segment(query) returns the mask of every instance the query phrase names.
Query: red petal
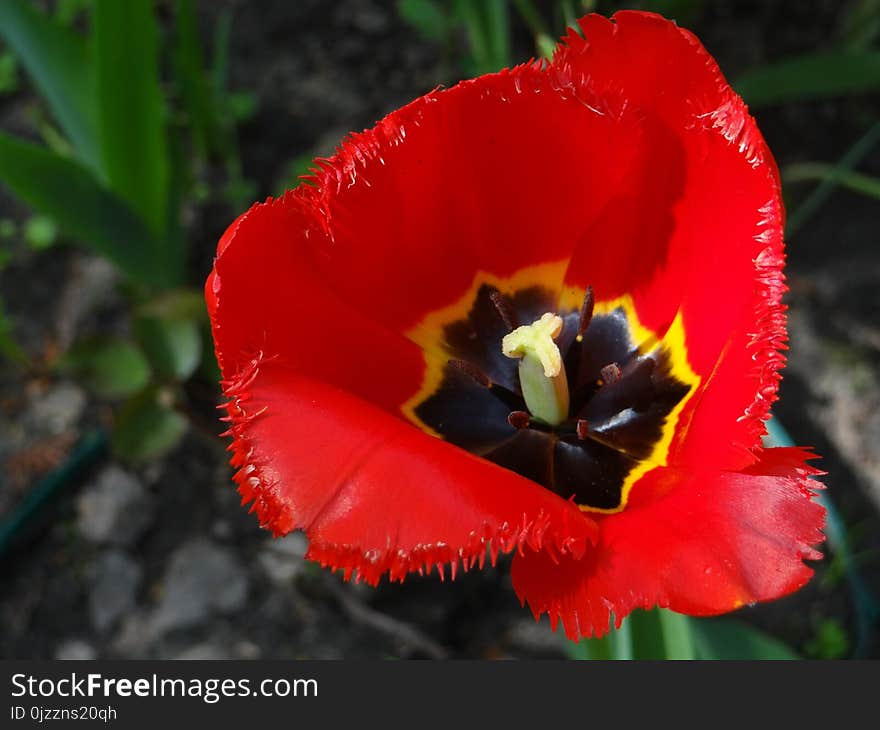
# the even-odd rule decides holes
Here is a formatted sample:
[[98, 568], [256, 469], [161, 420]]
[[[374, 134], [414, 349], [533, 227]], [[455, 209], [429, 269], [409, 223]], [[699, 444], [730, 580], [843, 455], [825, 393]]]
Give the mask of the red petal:
[[319, 237], [312, 211], [296, 196], [289, 194], [282, 199], [254, 206], [231, 226], [221, 239], [213, 271], [206, 284], [206, 295], [213, 326], [217, 354], [224, 376], [232, 379], [256, 357], [277, 359], [284, 365], [351, 391], [388, 410], [394, 410], [420, 387], [424, 365], [423, 353], [413, 343], [373, 322], [356, 307], [346, 303], [322, 281], [312, 265], [307, 236]]
[[409, 331], [428, 313], [455, 303], [468, 289], [481, 271], [505, 278], [525, 268], [550, 262], [560, 263], [546, 284], [555, 290], [561, 282], [564, 263], [596, 214], [609, 199], [629, 184], [629, 167], [649, 154], [660, 164], [662, 155], [646, 137], [638, 116], [628, 113], [616, 97], [597, 98], [589, 88], [555, 72], [524, 65], [432, 93], [389, 115], [373, 129], [350, 138], [315, 177], [316, 187], [303, 192], [322, 216], [333, 245], [315, 242], [317, 267], [334, 289], [398, 331]]
[[554, 627], [560, 619], [570, 639], [605, 634], [612, 612], [618, 624], [632, 609], [660, 606], [691, 615], [710, 615], [729, 611], [746, 604], [779, 598], [803, 586], [813, 573], [801, 560], [821, 557], [812, 546], [823, 541], [824, 509], [813, 500], [813, 490], [821, 486], [807, 477], [818, 472], [803, 463], [812, 455], [799, 449], [769, 449], [747, 473], [700, 474], [668, 468], [649, 472], [639, 500], [634, 499], [624, 512], [601, 519], [599, 544], [581, 560], [567, 556], [557, 562], [547, 554], [527, 552], [514, 558], [511, 577], [520, 600], [528, 603], [536, 616], [548, 612]]
[[554, 554], [582, 555], [597, 531], [595, 523], [574, 506], [528, 480], [430, 436], [341, 389], [302, 376], [273, 362], [254, 361], [253, 367], [227, 386], [236, 476], [244, 501], [252, 501], [261, 523], [279, 535], [301, 527], [311, 539], [308, 557], [375, 584], [384, 573], [401, 580], [408, 572], [446, 563], [467, 568], [491, 555], [525, 547]]
[[743, 102], [732, 90], [695, 36], [653, 13], [619, 12], [612, 21], [591, 14], [580, 22], [587, 40], [572, 32], [553, 60], [562, 72], [587, 78], [598, 94], [620, 94], [652, 124], [663, 130], [663, 165], [650, 158], [630, 176], [629, 194], [615, 198], [595, 220], [571, 260], [566, 282], [582, 288], [591, 284], [601, 300], [632, 293], [641, 322], [662, 336], [678, 314], [682, 318], [689, 364], [702, 379], [701, 388], [681, 415], [679, 432], [668, 457], [671, 464], [736, 469], [752, 463], [770, 405], [775, 399], [784, 342], [782, 211], [775, 163]]

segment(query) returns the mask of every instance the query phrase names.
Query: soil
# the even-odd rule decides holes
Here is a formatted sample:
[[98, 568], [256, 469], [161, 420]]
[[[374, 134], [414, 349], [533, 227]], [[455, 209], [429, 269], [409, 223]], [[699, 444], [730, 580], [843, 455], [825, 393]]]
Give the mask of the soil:
[[[93, 459], [0, 558], [0, 656], [5, 658], [144, 657], [278, 658], [325, 657], [564, 657], [565, 642], [520, 607], [511, 589], [507, 562], [442, 584], [436, 575], [372, 589], [348, 583], [301, 560], [304, 544], [296, 537], [274, 542], [238, 504], [218, 427], [204, 419], [169, 456], [145, 467], [119, 465], [106, 455]], [[453, 83], [459, 75], [446, 50], [417, 36], [394, 12], [394, 3], [375, 0], [261, 0], [258, 11], [246, 0], [199, 4], [206, 39], [222, 9], [231, 10], [230, 87], [255, 94], [258, 111], [238, 129], [244, 176], [255, 184], [258, 198], [275, 193], [296, 158], [328, 154], [348, 131], [366, 128], [389, 111], [442, 83]], [[788, 245], [792, 350], [776, 413], [797, 443], [813, 445], [822, 456], [829, 496], [840, 513], [862, 578], [880, 596], [880, 261], [875, 244], [877, 201], [838, 190]], [[31, 364], [25, 368], [0, 365], [0, 515], [9, 512], [44, 474], [67, 459], [85, 435], [110, 423], [113, 407], [45, 364], [75, 337], [126, 327], [126, 300], [104, 265], [69, 244], [35, 252], [16, 240], [11, 261], [0, 272], [0, 296]], [[756, 64], [834, 45], [844, 4], [833, 2], [710, 2], [692, 26], [731, 79]], [[847, 642], [837, 655], [880, 656], [877, 628], [861, 625], [851, 589], [831, 557], [817, 564], [817, 577], [804, 590], [779, 602], [742, 610], [738, 616], [773, 633], [806, 655], [823, 655], [816, 642], [829, 622], [842, 628]], [[755, 110], [758, 121], [781, 167], [803, 160], [835, 162], [878, 116], [878, 98], [862, 96]], [[209, 269], [217, 239], [238, 212], [217, 196], [190, 211], [191, 283], [199, 287]], [[34, 95], [27, 87], [0, 100], [0, 128], [30, 135]], [[190, 389], [197, 411], [210, 414], [218, 392], [203, 381]], [[22, 222], [28, 213], [0, 189], [0, 216]], [[526, 32], [516, 34], [515, 58], [532, 56]], [[859, 169], [880, 176], [880, 148]], [[792, 210], [810, 186], [789, 190]], [[107, 604], [100, 590], [108, 584], [121, 587]], [[134, 504], [143, 518], [134, 526], [129, 519]]]

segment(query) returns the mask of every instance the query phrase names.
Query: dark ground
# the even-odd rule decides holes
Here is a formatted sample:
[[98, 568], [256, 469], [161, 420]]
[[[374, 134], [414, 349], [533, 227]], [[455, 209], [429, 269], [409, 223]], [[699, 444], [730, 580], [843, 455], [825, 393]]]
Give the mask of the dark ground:
[[[306, 541], [299, 534], [274, 542], [238, 504], [217, 430], [192, 429], [183, 445], [162, 461], [135, 470], [105, 458], [51, 506], [41, 522], [0, 559], [0, 656], [20, 658], [83, 657], [235, 657], [250, 658], [438, 656], [497, 657], [564, 656], [563, 642], [518, 606], [505, 567], [466, 575], [445, 586], [434, 577], [372, 589], [346, 584], [301, 560]], [[830, 496], [843, 514], [863, 576], [880, 593], [880, 278], [875, 201], [839, 190], [789, 245], [792, 350], [777, 413], [798, 443], [814, 445], [822, 457]], [[275, 192], [295, 157], [329, 153], [347, 131], [368, 127], [383, 114], [455, 76], [441, 49], [419, 39], [379, 0], [259, 2], [204, 3], [202, 20], [208, 30], [219, 5], [235, 9], [231, 59], [231, 87], [256, 94], [257, 114], [239, 130], [245, 176], [258, 184], [258, 198]], [[0, 276], [0, 290], [18, 339], [36, 364], [25, 372], [0, 369], [0, 462], [4, 462], [0, 515], [49, 467], [63, 460], [75, 442], [92, 427], [107, 422], [109, 409], [76, 383], [39, 366], [76, 336], [119, 325], [124, 300], [115, 292], [113, 272], [71, 246], [39, 253], [21, 247]], [[834, 40], [842, 2], [711, 2], [694, 28], [730, 78], [754, 64], [828, 46]], [[878, 99], [861, 97], [759, 110], [758, 120], [781, 166], [804, 160], [835, 161], [877, 117]], [[826, 559], [812, 584], [791, 598], [739, 613], [808, 654], [828, 619], [844, 627], [852, 650], [857, 638], [854, 604], [844, 582]], [[200, 285], [209, 269], [217, 238], [238, 211], [217, 201], [192, 211], [193, 284]], [[0, 100], [0, 126], [21, 132], [32, 97], [26, 91]], [[20, 220], [26, 212], [0, 191], [0, 212]], [[859, 169], [880, 176], [880, 152]], [[875, 658], [880, 652], [875, 634], [862, 647]], [[518, 58], [532, 55], [527, 36], [522, 35]], [[805, 189], [790, 190], [794, 202]]]

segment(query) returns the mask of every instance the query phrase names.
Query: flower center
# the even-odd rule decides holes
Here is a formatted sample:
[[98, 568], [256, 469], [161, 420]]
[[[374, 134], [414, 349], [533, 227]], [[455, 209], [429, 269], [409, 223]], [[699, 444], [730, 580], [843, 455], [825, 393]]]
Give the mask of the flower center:
[[559, 309], [555, 292], [538, 285], [503, 294], [498, 287], [483, 283], [472, 295], [464, 317], [443, 321], [435, 337], [450, 358], [440, 370], [428, 369], [423, 390], [408, 415], [416, 424], [431, 433], [540, 484], [587, 510], [614, 512], [624, 508], [631, 485], [647, 470], [664, 462], [679, 413], [697, 381], [687, 365], [683, 347], [665, 341], [640, 326], [629, 298], [596, 304], [589, 288], [579, 309]]
[[557, 314], [546, 313], [532, 324], [518, 327], [502, 339], [502, 351], [505, 356], [519, 360], [518, 373], [523, 397], [530, 413], [553, 427], [561, 423], [568, 417], [570, 399], [567, 379], [560, 351], [554, 340], [560, 335], [564, 322]]

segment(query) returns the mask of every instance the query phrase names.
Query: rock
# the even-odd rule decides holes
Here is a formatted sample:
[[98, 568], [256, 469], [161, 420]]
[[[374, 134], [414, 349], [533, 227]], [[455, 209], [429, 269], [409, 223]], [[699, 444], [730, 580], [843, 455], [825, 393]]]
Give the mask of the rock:
[[559, 633], [551, 631], [549, 619], [545, 616], [539, 622], [529, 618], [524, 618], [515, 622], [511, 627], [508, 634], [508, 640], [509, 648], [516, 650], [516, 654], [526, 653], [543, 656], [565, 658], [565, 638]]
[[82, 389], [69, 382], [62, 382], [52, 388], [47, 392], [38, 396], [31, 404], [26, 419], [30, 426], [40, 433], [47, 435], [57, 435], [73, 429], [77, 424], [84, 411], [87, 401], [85, 394]]
[[350, 19], [355, 28], [359, 31], [366, 34], [380, 34], [387, 30], [389, 23], [388, 13], [381, 8], [365, 4], [354, 11], [351, 15]]
[[233, 613], [244, 607], [248, 590], [248, 578], [244, 567], [234, 552], [203, 538], [196, 538], [179, 547], [172, 556], [164, 578], [164, 586], [161, 601], [151, 620], [152, 632], [157, 635], [172, 630], [197, 625], [204, 621], [213, 613]]
[[118, 550], [112, 550], [101, 555], [93, 567], [93, 586], [89, 596], [89, 611], [92, 624], [98, 632], [105, 632], [133, 609], [136, 602], [136, 593], [141, 581], [142, 572], [140, 566], [124, 553]]
[[175, 656], [174, 659], [181, 660], [227, 660], [232, 658], [227, 649], [223, 647], [208, 642], [204, 642], [188, 648]]
[[55, 324], [57, 344], [61, 351], [66, 351], [74, 341], [82, 325], [103, 305], [111, 303], [120, 297], [115, 287], [121, 277], [117, 269], [106, 259], [99, 256], [81, 255], [76, 258], [69, 277], [61, 292], [57, 302]]
[[61, 643], [56, 650], [54, 656], [55, 660], [93, 660], [98, 656], [95, 648], [86, 642], [78, 639], [68, 639]]
[[134, 659], [140, 659], [149, 657], [148, 649], [153, 639], [149, 614], [143, 610], [137, 610], [122, 617], [121, 626], [113, 640], [112, 647], [114, 652], [125, 658]]
[[258, 562], [269, 578], [275, 585], [282, 585], [289, 584], [302, 570], [304, 566], [303, 558], [308, 548], [308, 540], [302, 532], [295, 532], [281, 538], [270, 538], [258, 556]]
[[228, 540], [232, 535], [232, 529], [228, 521], [220, 519], [217, 519], [212, 525], [211, 531], [213, 536], [221, 540]]
[[235, 643], [234, 650], [235, 658], [247, 660], [255, 660], [260, 658], [262, 654], [260, 647], [251, 641], [243, 640]]
[[153, 498], [136, 478], [116, 465], [110, 465], [101, 472], [95, 483], [86, 488], [77, 500], [78, 528], [83, 537], [93, 542], [127, 546], [135, 543], [152, 522], [155, 510]]
[[789, 372], [799, 375], [807, 386], [812, 397], [806, 405], [807, 414], [823, 430], [842, 458], [858, 477], [869, 497], [880, 509], [880, 450], [876, 447], [880, 440], [880, 379], [868, 356], [852, 343], [824, 339], [805, 312], [794, 309], [788, 314], [792, 356], [789, 361]]

